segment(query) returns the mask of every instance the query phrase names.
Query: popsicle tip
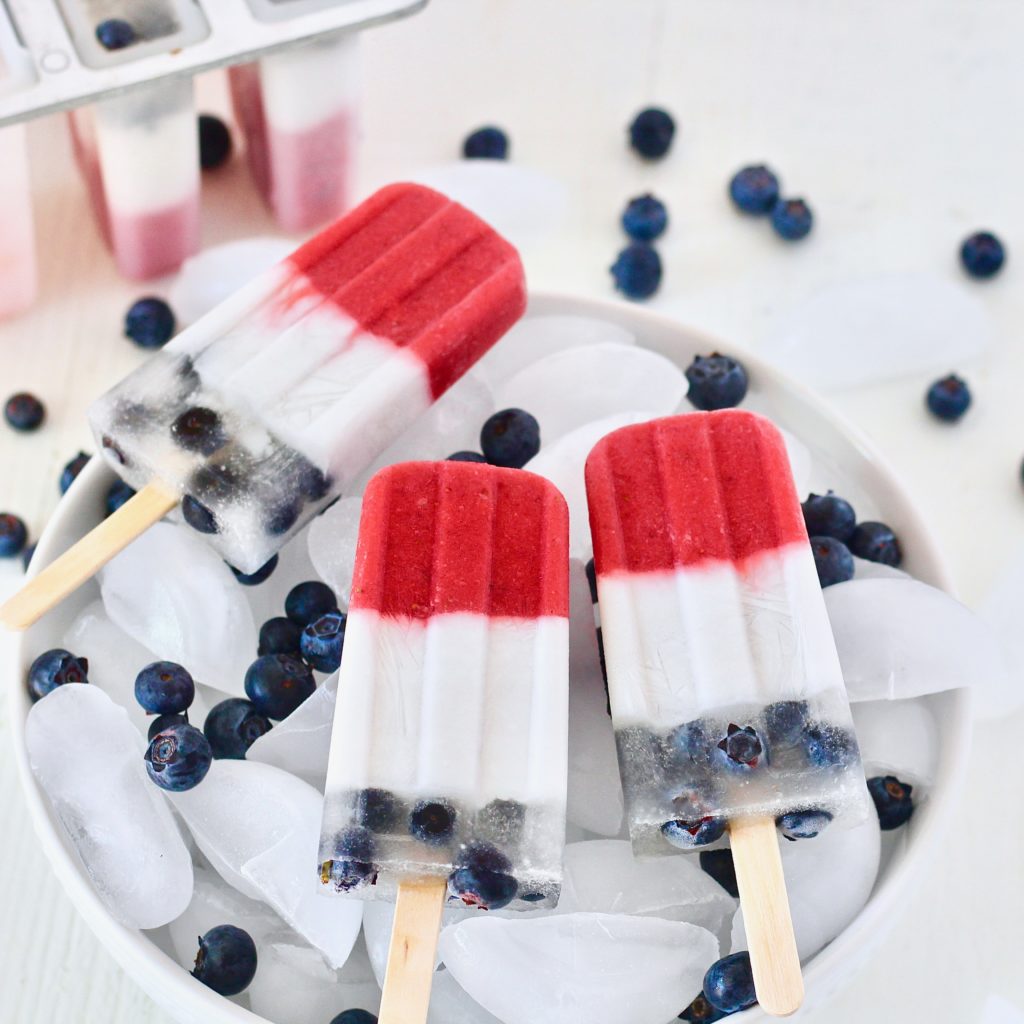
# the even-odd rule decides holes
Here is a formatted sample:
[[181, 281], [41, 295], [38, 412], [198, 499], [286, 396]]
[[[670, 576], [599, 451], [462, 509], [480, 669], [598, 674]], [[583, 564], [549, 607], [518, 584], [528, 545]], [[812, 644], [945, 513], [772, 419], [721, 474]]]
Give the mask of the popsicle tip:
[[758, 998], [758, 1004], [767, 1015], [774, 1017], [787, 1017], [793, 1015], [802, 1005], [804, 997], [804, 987], [801, 973], [796, 975], [759, 982], [755, 977], [755, 988]]
[[24, 587], [13, 596], [0, 606], [0, 626], [11, 632], [22, 632], [34, 623], [40, 616], [32, 610], [29, 589]]

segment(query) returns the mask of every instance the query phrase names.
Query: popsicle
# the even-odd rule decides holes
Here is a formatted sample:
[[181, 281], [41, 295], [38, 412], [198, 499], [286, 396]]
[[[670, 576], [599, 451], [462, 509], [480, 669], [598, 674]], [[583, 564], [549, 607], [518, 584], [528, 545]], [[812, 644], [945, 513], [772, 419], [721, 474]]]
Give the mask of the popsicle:
[[89, 414], [99, 451], [139, 493], [0, 609], [0, 622], [23, 629], [93, 573], [143, 529], [181, 503], [185, 521], [203, 533], [229, 563], [245, 573], [261, 567], [291, 535], [328, 504], [524, 313], [526, 284], [515, 249], [468, 210], [423, 186], [400, 184], [384, 188], [191, 326], [94, 404]]
[[404, 463], [383, 469], [371, 479], [364, 496], [328, 770], [320, 858], [324, 890], [365, 899], [397, 899], [398, 904], [381, 1015], [382, 1024], [413, 1024], [425, 1018], [438, 917], [446, 890], [449, 902], [491, 909], [534, 909], [558, 902], [565, 823], [568, 692], [568, 511], [556, 487], [534, 474], [471, 463]]
[[814, 811], [819, 822], [864, 811], [865, 785], [841, 672], [782, 436], [768, 420], [742, 410], [725, 410], [667, 418], [621, 429], [600, 440], [587, 459], [586, 479], [608, 683], [631, 836], [637, 854], [655, 855], [709, 844], [729, 830], [760, 1004], [770, 1013], [792, 1013], [800, 1003], [802, 986], [779, 859], [775, 822], [782, 815]]

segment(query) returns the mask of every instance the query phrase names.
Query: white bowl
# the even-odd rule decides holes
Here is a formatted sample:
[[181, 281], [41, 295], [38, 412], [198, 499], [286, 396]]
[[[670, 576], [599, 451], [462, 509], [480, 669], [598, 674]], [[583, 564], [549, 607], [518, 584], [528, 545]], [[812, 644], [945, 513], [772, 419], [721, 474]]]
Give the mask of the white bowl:
[[[641, 343], [685, 367], [697, 352], [723, 351], [741, 354], [753, 383], [748, 405], [767, 413], [809, 446], [818, 465], [827, 468], [827, 480], [811, 480], [815, 487], [831, 486], [849, 498], [864, 517], [877, 516], [892, 524], [903, 541], [906, 570], [925, 582], [950, 590], [950, 578], [933, 540], [892, 471], [859, 433], [835, 415], [820, 398], [734, 346], [635, 306], [554, 295], [536, 295], [531, 299], [530, 313], [592, 315], [621, 325], [637, 335]], [[96, 593], [95, 584], [89, 584], [27, 632], [16, 647], [15, 664], [8, 665], [16, 762], [36, 833], [62, 885], [97, 937], [134, 980], [170, 1015], [189, 1024], [257, 1024], [265, 1019], [219, 996], [195, 980], [158, 944], [166, 941], [160, 932], [150, 936], [117, 923], [99, 900], [29, 768], [24, 743], [24, 720], [31, 704], [22, 681], [35, 654], [60, 644], [66, 625]], [[907, 826], [907, 843], [884, 866], [869, 902], [848, 928], [805, 966], [807, 1004], [819, 1004], [851, 977], [898, 917], [900, 902], [926, 870], [938, 846], [943, 818], [952, 811], [969, 750], [969, 694], [961, 689], [928, 697], [939, 729], [938, 769], [934, 789]], [[61, 502], [39, 542], [31, 570], [38, 571], [102, 518], [105, 493], [114, 476], [101, 460], [93, 459]], [[756, 1008], [734, 1018], [746, 1022], [767, 1018]]]

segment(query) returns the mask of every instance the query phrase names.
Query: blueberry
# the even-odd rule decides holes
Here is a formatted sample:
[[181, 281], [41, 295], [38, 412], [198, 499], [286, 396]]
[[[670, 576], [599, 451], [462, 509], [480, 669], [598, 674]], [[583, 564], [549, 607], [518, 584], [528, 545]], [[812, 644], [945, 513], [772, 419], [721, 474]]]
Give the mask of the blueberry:
[[389, 832], [397, 823], [401, 807], [394, 794], [387, 790], [376, 788], [369, 788], [359, 791], [356, 795], [354, 805], [354, 820], [360, 825], [374, 832]]
[[689, 849], [713, 843], [724, 835], [727, 823], [725, 819], [710, 816], [699, 819], [680, 819], [667, 821], [661, 827], [662, 834], [671, 845], [683, 849]]
[[738, 885], [731, 849], [721, 849], [712, 851], [700, 851], [699, 856], [700, 867], [734, 898], [739, 898]]
[[649, 193], [630, 200], [621, 216], [621, 224], [627, 235], [635, 241], [651, 241], [662, 235], [668, 225], [668, 216], [667, 207], [658, 199]]
[[300, 456], [298, 466], [295, 474], [296, 486], [299, 493], [312, 502], [318, 502], [327, 496], [333, 485], [332, 479], [320, 468]]
[[526, 807], [518, 801], [498, 798], [491, 801], [478, 812], [475, 822], [477, 829], [482, 833], [508, 841], [514, 841], [522, 831], [526, 816]]
[[771, 216], [772, 227], [781, 238], [791, 241], [800, 240], [810, 233], [813, 222], [812, 212], [803, 199], [780, 200], [772, 209]]
[[305, 627], [300, 638], [300, 651], [304, 660], [316, 670], [327, 673], [336, 672], [340, 665], [345, 634], [346, 614], [337, 611], [327, 613]]
[[225, 445], [227, 438], [222, 419], [218, 413], [208, 408], [198, 406], [194, 406], [181, 413], [171, 424], [170, 431], [173, 438], [178, 445], [185, 450], [209, 456]]
[[833, 819], [833, 814], [823, 809], [812, 809], [803, 810], [787, 813], [776, 818], [776, 825], [786, 839], [792, 841], [813, 838], [820, 834]]
[[13, 394], [5, 403], [4, 414], [7, 423], [16, 430], [22, 432], [30, 432], [35, 430], [42, 424], [45, 417], [45, 410], [42, 402], [32, 394], [25, 392]]
[[474, 131], [466, 137], [463, 143], [462, 151], [465, 158], [474, 159], [489, 159], [504, 160], [508, 158], [509, 142], [507, 135], [502, 129], [494, 126], [485, 126]]
[[492, 910], [501, 909], [510, 903], [518, 891], [518, 883], [510, 873], [511, 861], [495, 847], [488, 843], [473, 841], [463, 848], [457, 859], [456, 868], [448, 878], [448, 887], [450, 894], [468, 906]]
[[947, 422], [954, 422], [960, 419], [971, 404], [971, 394], [966, 382], [955, 374], [951, 374], [934, 382], [928, 389], [925, 397], [927, 408], [937, 418]]
[[237, 581], [244, 586], [256, 586], [266, 581], [272, 574], [276, 568], [278, 563], [278, 555], [274, 554], [266, 563], [254, 572], [249, 574], [244, 573], [229, 564], [229, 566]]
[[210, 745], [213, 757], [217, 759], [244, 759], [250, 746], [273, 727], [269, 719], [258, 712], [252, 702], [239, 698], [230, 698], [216, 704], [208, 713], [203, 726], [203, 731]]
[[125, 317], [125, 335], [142, 348], [151, 349], [163, 347], [174, 334], [176, 323], [173, 312], [168, 304], [162, 299], [150, 296], [137, 300], [129, 309]]
[[660, 257], [657, 252], [651, 245], [641, 242], [633, 242], [620, 251], [615, 261], [609, 269], [612, 275], [614, 287], [629, 299], [638, 300], [649, 298], [658, 290], [662, 276], [662, 266]]
[[200, 783], [209, 770], [213, 757], [209, 742], [200, 730], [188, 724], [176, 724], [158, 733], [153, 737], [145, 754], [146, 768], [151, 779], [163, 789], [175, 792], [190, 790]]
[[106, 511], [107, 516], [113, 514], [135, 495], [135, 490], [128, 484], [122, 480], [118, 479], [109, 488], [105, 499]]
[[707, 356], [697, 355], [685, 372], [689, 385], [687, 398], [695, 408], [705, 411], [735, 407], [744, 399], [748, 388], [748, 378], [744, 365], [731, 357], [714, 352]]
[[154, 718], [149, 727], [147, 733], [147, 741], [152, 741], [157, 734], [173, 726], [189, 724], [187, 713], [182, 714], [168, 714], [160, 715]]
[[893, 567], [898, 567], [902, 560], [902, 552], [898, 539], [892, 529], [884, 523], [873, 521], [866, 521], [858, 524], [849, 542], [850, 551], [856, 556]]
[[680, 1013], [678, 1019], [687, 1022], [700, 1022], [700, 1024], [714, 1024], [729, 1015], [709, 1004], [703, 993], [699, 993], [687, 1008]]
[[135, 28], [128, 22], [122, 19], [112, 18], [104, 21], [97, 25], [95, 31], [95, 36], [100, 45], [108, 51], [120, 50], [133, 44], [137, 38]]
[[736, 172], [730, 181], [729, 188], [729, 195], [736, 207], [743, 212], [756, 215], [770, 214], [778, 201], [780, 188], [778, 178], [770, 169], [763, 165], [751, 165], [743, 168]]
[[993, 233], [982, 231], [972, 234], [963, 241], [960, 251], [960, 256], [963, 267], [970, 276], [981, 279], [991, 278], [999, 272], [1005, 262], [1006, 254], [1003, 244]]
[[218, 117], [208, 114], [200, 114], [198, 118], [198, 127], [200, 162], [202, 169], [209, 170], [218, 168], [229, 159], [232, 148], [231, 134], [226, 124]]
[[513, 408], [499, 411], [488, 418], [481, 429], [480, 442], [482, 451], [488, 463], [497, 466], [511, 468], [521, 468], [540, 450], [540, 431], [538, 421], [530, 414], [521, 409]]
[[330, 1024], [378, 1024], [378, 1018], [373, 1014], [365, 1009], [357, 1008], [352, 1008], [344, 1011], [333, 1018]]
[[168, 661], [158, 661], [145, 666], [137, 675], [134, 686], [135, 699], [147, 713], [159, 715], [184, 713], [192, 703], [195, 695], [194, 680], [188, 671], [178, 664]]
[[193, 496], [188, 494], [183, 497], [181, 504], [181, 510], [185, 522], [200, 533], [209, 534], [215, 534], [220, 530], [213, 512]]
[[816, 767], [824, 768], [843, 767], [855, 761], [858, 755], [856, 742], [851, 734], [841, 728], [820, 724], [809, 728], [805, 735], [806, 752], [809, 762]]
[[675, 125], [673, 118], [661, 108], [645, 108], [635, 116], [628, 129], [631, 147], [641, 156], [647, 159], [658, 159], [664, 156], [670, 148], [674, 137]]
[[34, 543], [25, 547], [22, 553], [22, 561], [24, 570], [27, 572], [29, 568], [37, 546], [38, 544]]
[[36, 657], [30, 666], [27, 683], [30, 694], [34, 700], [39, 700], [57, 687], [70, 683], [87, 683], [88, 660], [74, 655], [66, 649], [50, 649]]
[[246, 931], [232, 925], [221, 925], [213, 928], [199, 938], [199, 948], [191, 975], [204, 984], [223, 996], [233, 996], [243, 991], [250, 983], [255, 975], [257, 967], [257, 951], [254, 941]]
[[854, 574], [854, 564], [850, 549], [842, 542], [832, 537], [824, 536], [815, 536], [810, 538], [810, 543], [820, 584], [823, 588], [852, 579]]
[[799, 743], [807, 725], [808, 703], [801, 700], [787, 700], [772, 703], [766, 707], [764, 713], [766, 734], [770, 746], [791, 746]]
[[252, 458], [248, 453], [236, 446], [229, 446], [213, 453], [206, 461], [194, 471], [188, 481], [188, 491], [202, 501], [208, 503], [229, 502], [249, 484], [249, 476], [252, 471]]
[[90, 459], [89, 455], [81, 451], [77, 455], [70, 460], [63, 468], [59, 481], [59, 488], [62, 495], [66, 493], [74, 481]]
[[257, 654], [261, 656], [273, 654], [290, 654], [299, 655], [302, 630], [297, 624], [285, 617], [276, 617], [266, 621], [260, 628]]
[[666, 740], [667, 747], [676, 762], [683, 765], [690, 764], [700, 767], [706, 767], [711, 764], [714, 742], [707, 731], [704, 721], [696, 720], [684, 724], [671, 731]]
[[755, 1004], [757, 1000], [755, 992], [750, 960], [748, 952], [744, 951], [729, 955], [715, 962], [706, 972], [703, 983], [703, 994], [712, 1005], [727, 1014], [738, 1012]]
[[27, 529], [23, 521], [17, 516], [11, 513], [0, 513], [0, 558], [12, 558], [18, 555], [24, 548], [27, 542]]
[[277, 496], [277, 500], [270, 503], [264, 513], [262, 520], [263, 526], [269, 536], [279, 537], [288, 532], [298, 520], [301, 513], [303, 503], [301, 498], [293, 494], [284, 493]]
[[846, 543], [852, 535], [856, 524], [856, 516], [851, 504], [830, 490], [824, 495], [810, 494], [802, 504], [804, 522], [809, 536], [828, 536]]
[[750, 726], [740, 727], [735, 724], [728, 724], [727, 735], [718, 742], [717, 747], [724, 752], [729, 761], [742, 766], [756, 767], [763, 752], [763, 746], [755, 729]]
[[458, 451], [447, 457], [446, 461], [481, 463], [487, 463], [486, 459], [482, 454], [471, 451]]
[[116, 442], [108, 435], [103, 435], [101, 439], [102, 453], [112, 465], [126, 465], [128, 461], [127, 457], [120, 445]]
[[892, 830], [904, 824], [910, 819], [914, 808], [911, 796], [913, 787], [892, 775], [873, 777], [867, 780], [867, 787], [877, 810], [881, 830]]
[[430, 845], [444, 845], [453, 834], [456, 820], [456, 810], [442, 798], [437, 800], [424, 800], [417, 803], [411, 811], [409, 819], [409, 832], [416, 839]]
[[298, 584], [290, 590], [285, 600], [285, 611], [288, 618], [301, 627], [305, 627], [328, 612], [338, 610], [337, 598], [329, 586], [319, 581], [307, 581]]
[[275, 720], [282, 720], [289, 715], [315, 691], [316, 685], [312, 672], [303, 661], [289, 654], [272, 654], [259, 657], [247, 670], [244, 681], [245, 692], [260, 714]]
[[341, 832], [336, 841], [333, 858], [324, 865], [322, 878], [325, 884], [330, 881], [338, 891], [347, 892], [366, 884], [374, 884], [377, 872], [373, 862], [375, 854], [375, 840], [367, 828], [353, 825]]

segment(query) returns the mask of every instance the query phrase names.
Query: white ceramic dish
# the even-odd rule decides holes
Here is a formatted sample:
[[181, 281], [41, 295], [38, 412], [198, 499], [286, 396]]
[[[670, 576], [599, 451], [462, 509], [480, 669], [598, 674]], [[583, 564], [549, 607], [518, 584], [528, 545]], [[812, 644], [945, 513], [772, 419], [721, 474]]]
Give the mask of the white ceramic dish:
[[[189, 1024], [258, 1024], [265, 1019], [219, 996], [190, 977], [162, 947], [162, 931], [149, 936], [116, 923], [99, 900], [28, 767], [22, 730], [30, 703], [22, 680], [34, 655], [58, 644], [66, 626], [83, 606], [98, 595], [94, 584], [89, 584], [24, 635], [6, 672], [12, 710], [15, 755], [25, 796], [40, 843], [66, 892], [102, 943], [144, 990], [173, 1017]], [[811, 479], [812, 488], [832, 487], [852, 500], [862, 517], [884, 517], [903, 539], [906, 570], [924, 581], [949, 590], [950, 579], [932, 537], [890, 469], [859, 433], [836, 417], [821, 400], [748, 354], [743, 357], [753, 384], [746, 406], [768, 413], [810, 447], [819, 472]], [[951, 812], [966, 764], [969, 745], [969, 694], [961, 689], [928, 697], [939, 729], [938, 771], [932, 793], [907, 826], [907, 840], [884, 865], [869, 902], [851, 925], [805, 967], [807, 1004], [820, 1004], [855, 973], [899, 914], [899, 902], [926, 871], [939, 840], [941, 820]], [[695, 353], [719, 350], [737, 353], [737, 348], [635, 306], [552, 295], [533, 296], [529, 313], [590, 315], [623, 325], [645, 345], [686, 367]], [[105, 493], [114, 476], [99, 459], [93, 459], [63, 499], [38, 544], [33, 571], [48, 563], [102, 518]], [[767, 1018], [755, 1008], [731, 1019], [746, 1023]]]

